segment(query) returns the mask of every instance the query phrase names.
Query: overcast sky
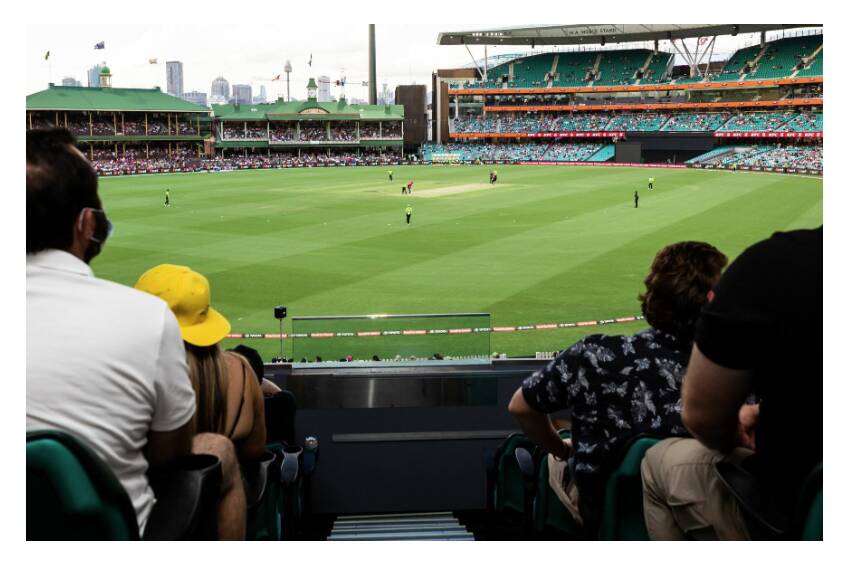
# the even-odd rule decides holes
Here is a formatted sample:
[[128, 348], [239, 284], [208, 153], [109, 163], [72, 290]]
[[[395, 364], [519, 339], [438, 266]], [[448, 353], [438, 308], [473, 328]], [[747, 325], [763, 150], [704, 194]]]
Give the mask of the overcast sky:
[[[220, 74], [232, 84], [251, 84], [255, 96], [263, 83], [267, 87], [269, 101], [285, 94], [285, 82], [270, 82], [276, 74], [282, 74], [285, 61], [290, 59], [294, 70], [291, 74], [292, 97], [305, 98], [305, 86], [310, 76], [326, 75], [335, 80], [344, 75], [348, 78], [347, 98], [367, 98], [367, 90], [360, 85], [367, 77], [367, 24], [326, 24], [316, 27], [279, 23], [272, 25], [207, 24], [199, 25], [44, 25], [27, 27], [27, 94], [46, 88], [48, 82], [60, 83], [67, 75], [87, 84], [87, 69], [98, 63], [107, 62], [113, 74], [113, 87], [165, 87], [165, 61], [176, 60], [183, 61], [185, 92], [196, 90], [209, 93], [212, 80]], [[378, 92], [387, 81], [391, 91], [398, 84], [428, 84], [433, 69], [463, 66], [471, 62], [468, 52], [462, 46], [436, 46], [438, 32], [447, 31], [509, 27], [478, 22], [474, 24], [418, 25], [378, 24], [376, 33]], [[757, 38], [749, 36], [719, 38], [715, 54], [726, 58], [736, 48]], [[523, 47], [507, 46], [489, 49], [489, 55], [527, 51]], [[483, 47], [470, 47], [475, 57], [482, 58]], [[93, 50], [94, 44], [104, 40], [107, 49]], [[311, 71], [307, 64], [311, 52], [313, 60]], [[148, 64], [150, 58], [158, 58], [158, 64]], [[49, 49], [51, 58], [45, 62], [44, 55]], [[660, 48], [671, 50], [666, 41]], [[334, 88], [333, 95], [338, 96], [338, 89]]]

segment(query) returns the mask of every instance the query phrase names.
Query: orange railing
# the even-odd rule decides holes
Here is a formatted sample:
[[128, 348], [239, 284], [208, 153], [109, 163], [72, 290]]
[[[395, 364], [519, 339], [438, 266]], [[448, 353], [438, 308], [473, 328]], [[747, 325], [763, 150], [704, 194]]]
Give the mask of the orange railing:
[[794, 99], [763, 101], [706, 102], [690, 103], [605, 104], [591, 105], [521, 105], [499, 106], [484, 106], [484, 112], [491, 112], [553, 111], [594, 112], [605, 112], [613, 110], [668, 110], [748, 108], [769, 108], [793, 106], [823, 106], [823, 98], [799, 98]]
[[555, 94], [578, 93], [624, 92], [667, 91], [692, 90], [712, 90], [734, 88], [758, 88], [788, 85], [817, 84], [823, 84], [823, 77], [800, 77], [796, 78], [773, 79], [738, 81], [720, 81], [701, 83], [629, 85], [586, 87], [547, 87], [525, 88], [469, 88], [449, 89], [448, 94], [467, 95], [495, 95], [518, 94]]

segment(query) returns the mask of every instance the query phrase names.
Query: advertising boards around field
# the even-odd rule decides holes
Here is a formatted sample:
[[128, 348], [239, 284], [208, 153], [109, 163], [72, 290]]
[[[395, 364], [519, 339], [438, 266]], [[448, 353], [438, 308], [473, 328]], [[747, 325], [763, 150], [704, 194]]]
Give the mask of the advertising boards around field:
[[572, 161], [519, 161], [514, 164], [523, 165], [541, 165], [564, 166], [578, 166], [601, 167], [629, 167], [652, 168], [681, 169], [688, 168], [686, 164], [649, 163], [620, 163], [598, 162]]
[[796, 132], [784, 131], [766, 132], [744, 131], [716, 131], [713, 136], [720, 138], [767, 138], [782, 139], [786, 138], [791, 139], [823, 139], [823, 132]]

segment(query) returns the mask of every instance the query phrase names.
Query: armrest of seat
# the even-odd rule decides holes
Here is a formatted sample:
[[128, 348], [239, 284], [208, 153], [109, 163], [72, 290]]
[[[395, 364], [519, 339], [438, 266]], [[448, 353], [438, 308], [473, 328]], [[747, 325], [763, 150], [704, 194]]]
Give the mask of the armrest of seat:
[[152, 510], [145, 529], [143, 540], [212, 540], [217, 538], [217, 508], [219, 500], [222, 477], [221, 464], [217, 457], [206, 454], [194, 454], [182, 458], [173, 465], [151, 475], [150, 482], [158, 500]]
[[746, 518], [753, 538], [759, 537], [756, 533], [761, 532], [767, 537], [780, 538], [787, 533], [790, 523], [775, 503], [773, 498], [764, 488], [751, 473], [739, 465], [725, 461], [715, 463], [715, 471], [721, 483], [725, 486], [741, 507]]
[[241, 469], [244, 481], [247, 508], [251, 509], [262, 500], [267, 489], [269, 470], [276, 458], [276, 456], [273, 452], [266, 450], [262, 457], [257, 460], [247, 462], [241, 466]]

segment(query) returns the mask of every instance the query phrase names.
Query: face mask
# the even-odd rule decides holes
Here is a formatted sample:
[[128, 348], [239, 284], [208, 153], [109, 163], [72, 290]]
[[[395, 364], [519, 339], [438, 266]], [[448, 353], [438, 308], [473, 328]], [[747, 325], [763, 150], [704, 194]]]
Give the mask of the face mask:
[[87, 207], [81, 211], [78, 222], [78, 229], [82, 230], [82, 217], [86, 210], [91, 210], [97, 219], [94, 234], [90, 238], [90, 243], [86, 248], [84, 254], [83, 259], [87, 264], [101, 252], [106, 240], [111, 234], [113, 230], [113, 226], [106, 216], [105, 210]]

